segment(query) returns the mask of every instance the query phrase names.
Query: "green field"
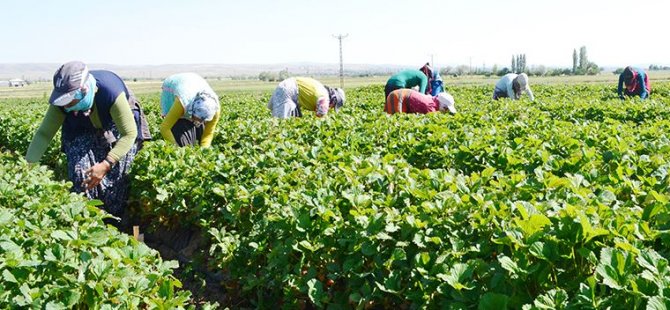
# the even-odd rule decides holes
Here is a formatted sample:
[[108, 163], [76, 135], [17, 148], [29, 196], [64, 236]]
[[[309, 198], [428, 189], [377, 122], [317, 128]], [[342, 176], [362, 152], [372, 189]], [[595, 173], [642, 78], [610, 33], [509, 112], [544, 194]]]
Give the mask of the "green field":
[[[667, 309], [670, 302], [670, 82], [652, 75], [652, 99], [618, 100], [614, 75], [590, 77], [565, 78], [530, 78], [537, 101], [490, 100], [494, 78], [473, 77], [444, 80], [455, 99], [459, 114], [387, 115], [383, 112], [383, 78], [350, 80], [345, 107], [323, 118], [273, 119], [265, 106], [275, 83], [216, 81], [213, 88], [220, 91], [222, 114], [211, 149], [177, 148], [160, 140], [158, 82], [132, 83], [147, 111], [155, 141], [147, 143], [133, 163], [131, 203], [133, 214], [143, 219], [142, 230], [192, 228], [201, 232], [205, 243], [194, 252], [192, 267], [220, 274], [218, 294], [204, 296], [231, 308], [340, 309]], [[67, 306], [97, 308], [107, 303], [116, 308], [130, 300], [141, 309], [171, 301], [169, 308], [196, 304], [172, 277], [171, 268], [149, 251], [141, 261], [135, 261], [132, 250], [139, 245], [103, 228], [97, 217], [89, 222], [81, 197], [67, 195], [67, 184], [47, 170], [62, 171], [64, 161], [56, 138], [41, 162], [46, 166], [29, 166], [20, 160], [46, 108], [45, 100], [26, 89], [25, 98], [0, 99], [0, 168], [0, 275], [0, 308], [43, 307], [67, 293]], [[70, 273], [46, 272], [41, 266], [67, 266], [66, 271], [86, 267], [91, 255], [99, 262], [111, 261], [106, 270], [117, 279], [126, 267], [147, 271], [137, 276], [139, 284], [156, 279], [166, 283], [157, 290], [143, 284], [135, 292], [121, 281], [103, 281], [96, 266], [84, 275], [83, 283]], [[91, 235], [106, 240], [104, 251], [95, 251]], [[34, 93], [49, 93], [49, 85], [34, 85]], [[45, 255], [60, 251], [58, 242], [70, 256]], [[52, 291], [45, 283], [56, 283], [58, 295]]]

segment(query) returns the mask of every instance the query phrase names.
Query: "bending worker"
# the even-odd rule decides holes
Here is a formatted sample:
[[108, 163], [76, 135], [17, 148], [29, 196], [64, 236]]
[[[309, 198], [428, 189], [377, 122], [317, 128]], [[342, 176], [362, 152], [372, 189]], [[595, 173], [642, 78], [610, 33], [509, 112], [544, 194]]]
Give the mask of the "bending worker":
[[181, 146], [192, 146], [198, 143], [202, 147], [210, 147], [216, 126], [220, 117], [220, 105], [217, 95], [203, 78], [194, 73], [180, 73], [167, 77], [163, 83], [160, 105], [162, 109], [161, 113], [164, 118], [160, 126], [161, 134], [165, 140]]
[[405, 70], [401, 71], [390, 77], [385, 86], [385, 98], [387, 98], [391, 92], [397, 89], [403, 89], [405, 88], [410, 89], [418, 86], [418, 91], [423, 94], [426, 94], [428, 83], [428, 78], [424, 72], [417, 70]]
[[621, 74], [620, 73], [618, 87], [617, 91], [620, 99], [625, 99], [624, 95], [627, 96], [640, 96], [641, 99], [645, 99], [650, 96], [651, 89], [647, 73], [643, 69], [627, 66]]
[[273, 117], [281, 118], [298, 117], [302, 117], [304, 111], [314, 111], [317, 117], [321, 117], [326, 115], [330, 109], [338, 110], [344, 103], [346, 99], [344, 91], [340, 88], [331, 88], [314, 79], [306, 77], [291, 77], [280, 82], [274, 91], [267, 106], [271, 111]]
[[129, 179], [127, 175], [141, 143], [138, 137], [139, 114], [134, 113], [130, 103], [135, 101], [123, 80], [113, 72], [102, 70], [89, 70], [86, 64], [79, 61], [73, 61], [62, 65], [55, 73], [53, 79], [54, 88], [50, 96], [48, 109], [27, 150], [26, 160], [32, 163], [39, 162], [56, 133], [61, 130], [61, 148], [67, 159], [68, 178], [73, 184], [72, 191], [83, 194], [90, 199], [100, 199], [103, 203], [102, 209], [116, 216], [123, 216], [129, 193]]
[[496, 83], [493, 96], [494, 101], [500, 98], [510, 98], [514, 100], [519, 100], [523, 92], [527, 93], [531, 101], [534, 101], [534, 97], [532, 92], [528, 84], [528, 77], [525, 73], [517, 74], [513, 73], [509, 73], [505, 75]]
[[449, 112], [453, 114], [457, 113], [453, 96], [446, 92], [442, 92], [435, 96], [426, 95], [411, 89], [399, 89], [392, 91], [386, 99], [385, 110], [388, 114], [405, 113], [426, 114], [439, 111], [442, 112]]

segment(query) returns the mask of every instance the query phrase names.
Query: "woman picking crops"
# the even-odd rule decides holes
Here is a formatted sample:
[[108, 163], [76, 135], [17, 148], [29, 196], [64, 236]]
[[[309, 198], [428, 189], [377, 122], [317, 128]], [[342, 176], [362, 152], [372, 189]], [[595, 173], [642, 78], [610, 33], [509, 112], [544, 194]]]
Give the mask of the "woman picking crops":
[[207, 82], [201, 77], [194, 73], [181, 73], [172, 75], [165, 79], [162, 85], [161, 102], [161, 113], [164, 118], [160, 126], [161, 134], [165, 140], [180, 146], [193, 145], [197, 143], [203, 147], [209, 147], [212, 141], [215, 128], [220, 116], [220, 106], [218, 97]]
[[389, 114], [402, 113], [426, 114], [439, 111], [444, 112], [448, 111], [453, 114], [457, 112], [454, 105], [454, 98], [448, 92], [442, 92], [435, 96], [426, 95], [411, 89], [399, 89], [391, 92], [387, 98], [385, 107], [385, 111]]
[[496, 84], [494, 90], [493, 99], [496, 100], [500, 98], [510, 98], [514, 100], [519, 100], [523, 92], [527, 93], [531, 101], [534, 101], [534, 97], [532, 92], [528, 84], [528, 76], [524, 73], [518, 74], [512, 73], [508, 73], [501, 78]]
[[429, 80], [427, 74], [430, 73], [425, 73], [420, 70], [405, 70], [401, 71], [390, 77], [385, 86], [385, 98], [387, 98], [392, 91], [399, 89], [410, 89], [418, 86], [418, 91], [423, 94], [427, 93], [428, 82]]
[[[120, 216], [125, 208], [128, 192], [128, 179], [127, 174], [136, 153], [141, 146], [141, 140], [150, 138], [138, 104], [121, 78], [113, 72], [102, 70], [89, 71], [84, 62], [72, 61], [61, 66], [56, 72], [53, 78], [54, 88], [50, 97], [48, 109], [27, 150], [26, 159], [29, 163], [39, 162], [56, 133], [61, 129], [61, 147], [67, 158], [68, 177], [73, 183], [73, 192], [83, 192], [89, 199], [100, 199], [104, 204], [103, 209], [114, 215]], [[142, 131], [138, 139], [138, 125]]]
[[326, 115], [330, 109], [338, 110], [344, 103], [346, 98], [344, 91], [340, 88], [331, 88], [314, 79], [305, 77], [292, 77], [280, 82], [274, 91], [266, 107], [271, 110], [272, 116], [280, 118], [298, 117], [302, 117], [304, 111], [311, 111], [315, 112], [317, 117], [321, 117]]
[[[647, 73], [643, 69], [639, 68], [634, 68], [628, 65], [624, 70], [619, 77], [618, 87], [617, 91], [620, 99], [625, 99], [624, 95], [627, 96], [640, 96], [641, 99], [646, 99], [650, 95], [651, 89]], [[624, 88], [624, 84], [625, 86], [625, 91]]]

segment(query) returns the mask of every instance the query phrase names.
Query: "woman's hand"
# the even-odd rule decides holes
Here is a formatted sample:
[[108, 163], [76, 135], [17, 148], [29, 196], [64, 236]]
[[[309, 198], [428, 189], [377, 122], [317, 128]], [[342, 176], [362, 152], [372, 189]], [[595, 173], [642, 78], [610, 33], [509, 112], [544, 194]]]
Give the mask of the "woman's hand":
[[89, 190], [100, 184], [100, 183], [108, 171], [109, 172], [111, 169], [111, 165], [107, 161], [103, 161], [98, 163], [86, 170], [85, 175], [88, 177], [83, 181], [83, 186], [88, 190]]

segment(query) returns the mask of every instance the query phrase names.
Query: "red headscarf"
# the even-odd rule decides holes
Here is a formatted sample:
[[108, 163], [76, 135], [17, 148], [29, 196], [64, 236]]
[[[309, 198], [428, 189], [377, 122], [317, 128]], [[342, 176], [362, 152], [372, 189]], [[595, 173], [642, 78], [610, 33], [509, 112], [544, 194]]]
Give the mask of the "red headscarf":
[[631, 72], [631, 78], [629, 79], [625, 79], [624, 82], [626, 88], [629, 92], [633, 92], [637, 89], [638, 85], [638, 79], [637, 81], [638, 73], [636, 69], [635, 71], [632, 67], [628, 67], [625, 69]]

